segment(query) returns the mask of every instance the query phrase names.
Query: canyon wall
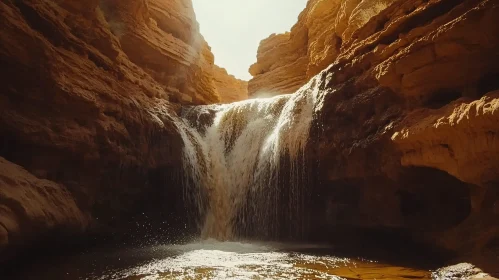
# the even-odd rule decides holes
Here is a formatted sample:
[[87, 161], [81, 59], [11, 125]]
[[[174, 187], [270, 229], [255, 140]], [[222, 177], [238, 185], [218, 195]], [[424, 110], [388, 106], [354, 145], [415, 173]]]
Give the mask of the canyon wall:
[[249, 72], [253, 77], [249, 82], [249, 96], [264, 96], [293, 93], [314, 76], [333, 62], [341, 52], [341, 47], [357, 36], [354, 32], [394, 1], [386, 0], [309, 0], [306, 7], [299, 16], [298, 21], [289, 32], [282, 34], [273, 34], [261, 41], [257, 55], [257, 62], [250, 67]]
[[[499, 13], [499, 3], [491, 0], [464, 0], [403, 1], [399, 0], [374, 13], [359, 25], [345, 25], [346, 29], [327, 34], [342, 39], [329, 46], [332, 63], [320, 72], [317, 80], [320, 91], [315, 123], [306, 151], [320, 163], [316, 168], [320, 178], [314, 187], [313, 194], [319, 193], [310, 207], [318, 207], [313, 215], [314, 232], [325, 232], [328, 239], [333, 240], [336, 233], [343, 242], [346, 237], [358, 237], [361, 232], [383, 232], [384, 236], [403, 236], [459, 256], [480, 258], [491, 270], [498, 263], [499, 251], [499, 27], [496, 23]], [[289, 89], [299, 86], [293, 79], [295, 72], [286, 72], [285, 66], [274, 68], [250, 81], [250, 92], [256, 92], [251, 87], [261, 80], [262, 88], [287, 89], [286, 82], [270, 84], [262, 79], [273, 79], [273, 74], [291, 80]], [[310, 1], [300, 19], [303, 23], [314, 3], [337, 2], [338, 15], [354, 1]], [[305, 25], [299, 22], [278, 47], [265, 51], [279, 53], [285, 45], [293, 43], [293, 32]], [[306, 70], [310, 75], [322, 67], [316, 68], [309, 58]], [[304, 68], [300, 79], [304, 81], [310, 76]], [[312, 53], [311, 44], [304, 44], [310, 59]], [[283, 62], [287, 60], [273, 55], [273, 61]], [[267, 40], [279, 41], [277, 34]], [[308, 41], [314, 42], [309, 30]], [[362, 3], [378, 1], [356, 1]]]
[[234, 76], [227, 73], [226, 69], [219, 67], [215, 65], [213, 74], [214, 78], [214, 82], [217, 90], [219, 94], [221, 103], [229, 103], [244, 100], [248, 98], [248, 82], [235, 78]]
[[[303, 85], [315, 74], [319, 90], [315, 118], [305, 154], [320, 164], [314, 169], [318, 182], [309, 188], [314, 197], [309, 211], [314, 211], [311, 232], [324, 234], [330, 240], [344, 240], [360, 232], [401, 232], [415, 240], [461, 255], [477, 256], [496, 263], [499, 250], [499, 93], [499, 25], [499, 4], [493, 0], [387, 0], [311, 0], [290, 33], [270, 36], [259, 47], [258, 61], [250, 70], [255, 78], [248, 85], [250, 95], [290, 93]], [[226, 102], [245, 96], [236, 93], [245, 83], [236, 81], [214, 65], [211, 51], [199, 33], [189, 1], [130, 0], [80, 1], [68, 0], [8, 0], [0, 3], [0, 79], [3, 85], [0, 97], [0, 260], [11, 257], [18, 249], [46, 236], [71, 237], [91, 231], [115, 233], [125, 223], [140, 215], [149, 216], [160, 215], [159, 220], [169, 228], [185, 214], [178, 182], [183, 142], [173, 119], [184, 105]]]
[[[177, 178], [183, 144], [172, 118], [180, 109], [181, 104], [203, 104], [220, 102], [219, 92], [226, 91], [220, 83], [231, 78], [214, 65], [214, 57], [199, 31], [191, 2], [187, 0], [164, 1], [154, 0], [99, 0], [85, 1], [63, 0], [9, 0], [0, 2], [0, 79], [2, 86], [0, 97], [0, 185], [0, 259], [8, 258], [35, 239], [41, 239], [56, 232], [68, 235], [92, 231], [113, 233], [120, 223], [133, 220], [136, 213], [147, 213], [147, 207], [155, 207], [153, 213], [178, 218], [175, 212], [180, 202], [181, 192], [173, 178]], [[172, 219], [163, 216], [161, 224]]]

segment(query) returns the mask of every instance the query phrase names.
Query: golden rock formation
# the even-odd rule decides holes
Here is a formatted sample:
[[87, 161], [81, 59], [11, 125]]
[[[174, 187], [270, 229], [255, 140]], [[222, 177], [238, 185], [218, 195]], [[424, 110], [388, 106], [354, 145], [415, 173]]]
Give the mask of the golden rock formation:
[[216, 87], [219, 95], [221, 103], [229, 103], [244, 100], [248, 98], [248, 82], [236, 78], [232, 75], [229, 75], [225, 69], [215, 65], [213, 73], [214, 81]]
[[297, 22], [287, 34], [273, 34], [261, 42], [258, 51], [257, 62], [251, 66], [249, 71], [254, 76], [249, 82], [249, 95], [273, 95], [291, 93], [295, 91], [303, 85], [312, 77], [335, 61], [341, 51], [341, 47], [356, 36], [355, 32], [394, 1], [387, 0], [310, 0], [304, 10], [300, 15]]

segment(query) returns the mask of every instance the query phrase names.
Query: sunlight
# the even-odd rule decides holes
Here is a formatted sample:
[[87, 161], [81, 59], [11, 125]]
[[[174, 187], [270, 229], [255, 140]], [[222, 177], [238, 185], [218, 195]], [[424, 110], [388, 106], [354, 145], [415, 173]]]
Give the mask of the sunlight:
[[252, 77], [248, 72], [249, 66], [255, 62], [259, 42], [273, 33], [282, 33], [290, 30], [297, 20], [298, 15], [305, 7], [307, 0], [225, 0], [193, 0], [194, 7], [197, 19], [200, 24], [201, 33], [212, 48], [216, 64], [227, 69], [229, 73], [241, 79], [248, 80]]

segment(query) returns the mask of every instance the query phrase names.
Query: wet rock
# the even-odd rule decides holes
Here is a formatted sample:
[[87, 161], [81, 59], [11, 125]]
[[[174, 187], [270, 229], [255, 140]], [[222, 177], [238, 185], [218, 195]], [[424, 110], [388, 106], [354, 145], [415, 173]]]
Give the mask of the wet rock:
[[474, 265], [466, 263], [459, 264], [442, 268], [432, 273], [432, 279], [437, 280], [466, 280], [473, 279], [471, 280], [477, 279], [492, 280], [496, 279], [485, 273]]

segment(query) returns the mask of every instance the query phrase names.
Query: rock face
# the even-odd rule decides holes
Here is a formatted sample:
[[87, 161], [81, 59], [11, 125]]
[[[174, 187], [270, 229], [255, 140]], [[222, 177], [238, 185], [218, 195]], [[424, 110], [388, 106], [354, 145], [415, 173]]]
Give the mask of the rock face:
[[274, 34], [262, 41], [258, 49], [257, 58], [258, 62], [252, 65], [249, 70], [250, 74], [255, 77], [248, 82], [248, 93], [250, 97], [271, 96], [279, 94], [292, 93], [306, 83], [306, 70], [308, 62], [306, 55], [306, 47], [302, 44], [306, 39], [307, 35], [305, 30], [301, 26], [295, 25], [290, 33], [282, 34]]
[[41, 235], [57, 235], [56, 231], [60, 228], [68, 234], [82, 234], [88, 225], [88, 217], [81, 212], [70, 192], [64, 187], [48, 180], [42, 180], [35, 177], [22, 168], [9, 162], [0, 157], [0, 202], [0, 215], [0, 261], [10, 253], [2, 249], [8, 248], [12, 250], [27, 243]]
[[186, 0], [164, 1], [152, 0], [144, 1], [123, 1], [108, 0], [99, 2], [99, 7], [85, 8], [100, 14], [115, 38], [119, 41], [121, 49], [129, 60], [137, 66], [141, 68], [162, 86], [163, 90], [171, 95], [173, 102], [201, 104], [217, 102], [219, 98], [215, 87], [212, 81], [212, 75], [214, 59], [209, 47], [199, 32], [199, 27], [195, 19], [193, 8], [191, 2]]
[[[255, 77], [249, 84], [250, 95], [292, 92], [317, 73], [320, 91], [317, 110], [306, 152], [317, 165], [311, 208], [313, 233], [322, 233], [331, 241], [338, 234], [342, 242], [351, 236], [344, 233], [396, 232], [416, 241], [463, 256], [481, 258], [493, 268], [497, 267], [499, 251], [499, 50], [499, 4], [494, 0], [399, 0], [389, 1], [361, 0], [327, 1], [311, 0], [290, 33], [271, 36], [260, 45], [257, 63], [250, 70]], [[183, 144], [174, 120], [181, 104], [200, 104], [235, 98], [219, 88], [241, 87], [213, 65], [213, 56], [199, 33], [189, 1], [129, 0], [86, 1], [60, 0], [8, 0], [0, 2], [0, 78], [3, 89], [0, 96], [0, 248], [3, 258], [8, 258], [16, 245], [29, 243], [39, 236], [52, 232], [71, 238], [88, 228], [113, 230], [139, 213], [147, 215], [169, 213], [160, 220], [170, 222], [183, 215], [185, 206], [178, 203], [182, 194], [177, 181]]]
[[28, 246], [32, 237], [39, 236], [56, 227], [71, 238], [89, 224], [91, 230], [114, 230], [120, 223], [132, 220], [136, 213], [147, 213], [148, 207], [156, 207], [152, 213], [168, 213], [174, 217], [180, 203], [181, 191], [171, 175], [178, 173], [182, 143], [173, 119], [180, 108], [178, 104], [199, 104], [220, 102], [213, 76], [214, 66], [212, 53], [200, 34], [190, 1], [128, 0], [77, 1], [69, 0], [32, 0], [20, 1], [8, 0], [0, 2], [0, 79], [2, 86], [0, 97], [0, 156], [6, 159], [1, 161], [0, 250], [12, 251], [8, 247], [25, 242]]
[[214, 81], [215, 85], [219, 94], [221, 103], [229, 103], [244, 100], [248, 98], [248, 82], [236, 78], [232, 75], [229, 75], [225, 69], [215, 65], [214, 72], [213, 71]]
[[[208, 45], [199, 32], [199, 26], [195, 19], [192, 2], [184, 0], [167, 1], [151, 0], [137, 2], [142, 3], [138, 8], [126, 1], [107, 0], [100, 4], [107, 21], [111, 23], [111, 30], [118, 35], [121, 46], [128, 58], [166, 88], [166, 92], [171, 92], [176, 97], [171, 101], [183, 103], [205, 104], [219, 102], [218, 92], [213, 83], [214, 57]], [[143, 14], [137, 17], [137, 12]], [[122, 25], [128, 27], [121, 29]]]
[[249, 71], [253, 78], [249, 82], [249, 96], [272, 95], [293, 93], [314, 76], [334, 61], [340, 53], [342, 45], [353, 39], [355, 31], [364, 25], [374, 16], [391, 4], [394, 0], [309, 0], [305, 9], [300, 15], [297, 22], [287, 34], [273, 34], [261, 42], [257, 56], [257, 62], [250, 67]]
[[[499, 248], [499, 137], [499, 26], [495, 23], [499, 13], [498, 1], [456, 1], [446, 0], [424, 1], [405, 1], [400, 0], [373, 14], [352, 32], [348, 31], [354, 24], [337, 33], [342, 42], [332, 64], [319, 74], [321, 93], [317, 118], [308, 148], [319, 160], [320, 181], [312, 192], [321, 194], [314, 201], [313, 224], [320, 225], [314, 232], [328, 232], [328, 238], [340, 233], [366, 231], [398, 232], [410, 239], [463, 256], [481, 259], [489, 270], [498, 264]], [[339, 11], [352, 9], [349, 5], [356, 1], [341, 1]], [[310, 1], [300, 20], [310, 13], [311, 5], [318, 1]]]
[[438, 269], [438, 270], [432, 273], [432, 279], [439, 280], [447, 279], [454, 280], [462, 279], [471, 280], [483, 279], [486, 280], [495, 280], [498, 278], [494, 278], [480, 270], [480, 269], [471, 264], [467, 263], [462, 263], [450, 266]]

